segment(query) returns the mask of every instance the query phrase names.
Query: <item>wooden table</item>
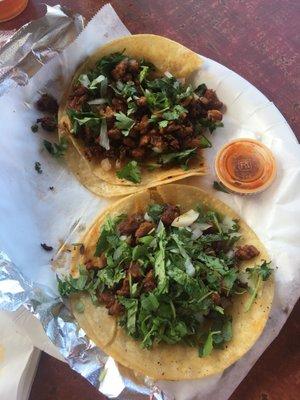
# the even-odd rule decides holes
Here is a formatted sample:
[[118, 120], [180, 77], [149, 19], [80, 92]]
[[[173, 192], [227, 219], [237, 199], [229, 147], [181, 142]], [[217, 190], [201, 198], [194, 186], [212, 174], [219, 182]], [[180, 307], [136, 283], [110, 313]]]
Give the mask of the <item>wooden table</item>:
[[[299, 46], [300, 2], [295, 0], [154, 0], [112, 0], [111, 3], [120, 17], [132, 33], [154, 33], [167, 36], [178, 41], [197, 52], [218, 61], [241, 75], [252, 83], [274, 102], [286, 118], [299, 140], [300, 138], [299, 69]], [[287, 323], [278, 337], [262, 356], [242, 383], [231, 396], [230, 400], [298, 400], [300, 391], [300, 324], [299, 319], [300, 303], [298, 303]], [[105, 399], [81, 377], [64, 364], [43, 353], [29, 400], [101, 400]], [[0, 29], [6, 30], [18, 28], [25, 23], [42, 15], [45, 9], [40, 0], [30, 0], [27, 8], [18, 18], [0, 25]], [[100, 0], [46, 0], [49, 5], [60, 3], [74, 9], [90, 19], [105, 2]]]

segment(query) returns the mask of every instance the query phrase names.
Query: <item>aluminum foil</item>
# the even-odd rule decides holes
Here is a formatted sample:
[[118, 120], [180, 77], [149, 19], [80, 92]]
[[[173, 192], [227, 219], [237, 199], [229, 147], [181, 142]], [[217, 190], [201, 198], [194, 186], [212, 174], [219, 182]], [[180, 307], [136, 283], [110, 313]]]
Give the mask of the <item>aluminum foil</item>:
[[90, 340], [79, 326], [67, 307], [58, 296], [47, 287], [34, 284], [26, 279], [5, 253], [0, 251], [0, 309], [8, 311], [14, 311], [23, 306], [39, 319], [47, 335], [61, 353], [72, 369], [78, 372], [107, 397], [122, 400], [143, 400], [147, 399], [156, 400], [170, 400], [174, 398], [162, 392], [150, 379], [141, 377], [134, 377], [132, 373], [125, 368], [119, 369], [114, 360], [103, 352]]
[[58, 5], [52, 7], [47, 5], [47, 12], [42, 18], [29, 22], [22, 27], [4, 44], [0, 50], [0, 96], [12, 88], [18, 85], [26, 85], [31, 77], [48, 61], [74, 40], [83, 29], [85, 24], [84, 18], [80, 14], [74, 13], [62, 6]]

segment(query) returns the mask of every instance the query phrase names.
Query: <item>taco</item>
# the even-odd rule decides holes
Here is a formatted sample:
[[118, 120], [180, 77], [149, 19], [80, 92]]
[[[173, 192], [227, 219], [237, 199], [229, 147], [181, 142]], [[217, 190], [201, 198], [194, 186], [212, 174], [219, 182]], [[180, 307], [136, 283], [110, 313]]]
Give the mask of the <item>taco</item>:
[[236, 361], [251, 348], [260, 335], [267, 321], [273, 297], [274, 285], [268, 254], [254, 232], [227, 206], [198, 188], [184, 185], [171, 184], [148, 189], [115, 203], [97, 219], [80, 244], [72, 250], [71, 277], [59, 277], [59, 290], [62, 296], [70, 296], [73, 312], [80, 325], [91, 339], [103, 350], [121, 364], [137, 372], [157, 379], [178, 380], [199, 378], [220, 372]]
[[[198, 55], [181, 45], [164, 37], [146, 34], [129, 36], [118, 39], [102, 47], [86, 60], [76, 72], [72, 81], [65, 93], [59, 107], [59, 136], [68, 138], [84, 163], [87, 175], [72, 158], [68, 153], [66, 158], [69, 165], [83, 184], [100, 195], [111, 196], [135, 192], [139, 189], [155, 186], [194, 175], [203, 175], [206, 170], [200, 149], [212, 146], [206, 135], [222, 125], [223, 105], [214, 91], [207, 88], [205, 83], [193, 88], [188, 82], [191, 75], [201, 67], [201, 60]], [[105, 188], [110, 187], [110, 194]]]

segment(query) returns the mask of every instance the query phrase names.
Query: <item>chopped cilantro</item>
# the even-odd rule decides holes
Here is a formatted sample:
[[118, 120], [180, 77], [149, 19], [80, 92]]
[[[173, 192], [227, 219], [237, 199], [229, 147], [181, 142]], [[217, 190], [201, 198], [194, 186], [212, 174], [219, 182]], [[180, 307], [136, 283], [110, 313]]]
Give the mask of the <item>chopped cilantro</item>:
[[117, 177], [121, 179], [125, 179], [130, 181], [134, 183], [140, 183], [141, 181], [141, 172], [139, 167], [136, 161], [132, 161], [128, 163], [127, 163], [121, 170], [117, 171]]
[[163, 165], [176, 162], [182, 162], [187, 160], [196, 155], [196, 148], [192, 148], [194, 149], [190, 149], [179, 152], [171, 153], [164, 154], [160, 155], [159, 159], [159, 163], [163, 164]]
[[194, 91], [194, 93], [200, 97], [202, 97], [207, 89], [207, 86], [203, 83], [204, 84], [200, 84]]
[[64, 156], [68, 145], [67, 140], [65, 137], [61, 137], [63, 138], [60, 138], [59, 143], [53, 143], [46, 140], [43, 141], [44, 146], [49, 153], [50, 154], [54, 157], [58, 159], [63, 157]]
[[100, 73], [106, 76], [110, 74], [113, 69], [118, 63], [126, 58], [126, 56], [122, 53], [113, 53], [113, 54], [103, 57], [97, 62], [97, 68], [99, 72]]
[[246, 272], [248, 273], [249, 277], [252, 282], [252, 286], [250, 288], [250, 296], [248, 300], [245, 305], [245, 312], [249, 311], [257, 296], [260, 289], [262, 285], [262, 282], [267, 280], [270, 276], [273, 270], [273, 269], [269, 267], [270, 263], [271, 262], [262, 261], [264, 262], [260, 265], [253, 268], [247, 268]]
[[168, 111], [164, 112], [162, 116], [165, 120], [170, 121], [179, 119], [182, 114], [188, 112], [185, 108], [180, 105], [176, 105], [171, 111]]
[[215, 181], [213, 183], [213, 187], [215, 190], [230, 194], [230, 192], [221, 182]]
[[[214, 349], [223, 349], [232, 338], [232, 319], [229, 306], [233, 297], [244, 293], [240, 286], [238, 266], [234, 257], [227, 254], [228, 250], [232, 250], [231, 235], [236, 235], [239, 227], [236, 221], [221, 215], [203, 205], [196, 206], [199, 216], [195, 224], [201, 226], [204, 231], [209, 227], [214, 233], [204, 233], [197, 238], [193, 237], [193, 227], [176, 227], [162, 224], [161, 216], [167, 209], [165, 204], [154, 203], [149, 205], [144, 216], [145, 220], [150, 221], [156, 225], [146, 235], [129, 242], [127, 235], [122, 234], [122, 229], [133, 223], [125, 220], [133, 216], [119, 215], [112, 218], [107, 218], [101, 228], [95, 251], [95, 258], [105, 256], [107, 265], [102, 269], [88, 270], [79, 265], [79, 273], [77, 278], [69, 277], [63, 281], [58, 279], [59, 292], [64, 296], [84, 292], [90, 294], [92, 300], [97, 306], [99, 294], [105, 291], [115, 294], [115, 299], [122, 307], [122, 315], [118, 317], [118, 322], [125, 330], [127, 334], [140, 342], [143, 348], [149, 348], [161, 342], [169, 344], [181, 343], [198, 348], [200, 357], [208, 357]], [[247, 307], [251, 306], [264, 280], [268, 279], [272, 271], [268, 263], [264, 263], [246, 271], [253, 282], [250, 301]], [[132, 271], [138, 269], [139, 277], [131, 272], [131, 267], [135, 267]], [[80, 304], [77, 312], [83, 312]]]
[[130, 131], [134, 125], [135, 123], [135, 121], [127, 116], [122, 112], [118, 112], [120, 113], [116, 113], [115, 116], [117, 121], [115, 124], [118, 129], [122, 130], [122, 132], [124, 136], [128, 136]]
[[143, 66], [142, 65], [141, 70], [139, 74], [139, 81], [142, 83], [144, 79], [145, 79], [148, 74], [150, 69], [149, 66]]

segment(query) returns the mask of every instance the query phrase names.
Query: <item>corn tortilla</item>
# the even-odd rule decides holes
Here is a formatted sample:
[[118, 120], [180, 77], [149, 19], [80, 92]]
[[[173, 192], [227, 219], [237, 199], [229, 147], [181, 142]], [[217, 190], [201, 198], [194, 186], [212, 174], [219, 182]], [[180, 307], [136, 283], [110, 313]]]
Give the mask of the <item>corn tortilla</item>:
[[[78, 313], [75, 306], [78, 296], [73, 298], [71, 302], [73, 312], [80, 325], [95, 343], [104, 351], [125, 367], [132, 369], [136, 372], [156, 379], [179, 380], [196, 379], [221, 372], [242, 357], [254, 344], [262, 332], [267, 321], [272, 302], [274, 290], [274, 281], [272, 277], [264, 283], [261, 295], [257, 297], [249, 311], [244, 312], [244, 306], [249, 297], [249, 293], [236, 297], [230, 313], [233, 319], [233, 337], [224, 350], [214, 350], [210, 355], [204, 358], [199, 358], [197, 349], [181, 345], [158, 344], [150, 350], [142, 349], [139, 342], [132, 339], [126, 333], [118, 324], [115, 317], [109, 316], [104, 306], [95, 307], [87, 294], [79, 296], [85, 307], [84, 313]], [[140, 211], [144, 212], [150, 202], [157, 202], [179, 204], [182, 212], [187, 211], [201, 203], [214, 210], [233, 219], [239, 219], [238, 215], [225, 204], [198, 188], [186, 185], [171, 184], [152, 189], [148, 189], [116, 202], [100, 215], [82, 241], [85, 246], [85, 254], [81, 255], [78, 250], [74, 251], [72, 264], [71, 268], [75, 271], [77, 265], [93, 257], [101, 226], [108, 215], [112, 216], [124, 213], [130, 214]], [[240, 232], [242, 237], [238, 244], [252, 244], [260, 251], [260, 255], [249, 261], [243, 261], [242, 268], [252, 267], [269, 258], [265, 248], [256, 235], [244, 221], [240, 220]]]
[[[204, 175], [206, 170], [200, 150], [196, 160], [191, 165], [188, 171], [184, 171], [180, 166], [171, 166], [166, 168], [150, 171], [145, 167], [141, 166], [142, 174], [141, 182], [137, 184], [131, 182], [117, 177], [114, 162], [110, 170], [104, 170], [101, 166], [101, 160], [94, 160], [88, 161], [85, 155], [85, 147], [81, 140], [70, 133], [71, 123], [69, 118], [66, 112], [67, 108], [67, 101], [72, 89], [73, 84], [77, 81], [79, 75], [86, 72], [92, 68], [100, 58], [115, 52], [121, 52], [125, 50], [125, 54], [134, 58], [143, 58], [153, 63], [161, 74], [168, 71], [178, 78], [183, 78], [187, 79], [191, 74], [199, 69], [202, 63], [201, 59], [197, 54], [178, 43], [161, 36], [146, 34], [142, 34], [123, 37], [107, 44], [94, 52], [75, 73], [74, 78], [65, 93], [60, 104], [58, 116], [58, 121], [59, 137], [67, 136], [71, 145], [71, 149], [67, 151], [66, 161], [68, 166], [82, 183], [89, 189], [100, 196], [109, 197], [124, 195], [134, 193], [139, 188], [143, 189], [161, 184], [169, 183], [189, 176], [200, 175]], [[82, 159], [86, 161], [85, 167], [82, 171], [82, 163], [78, 162], [72, 162], [73, 153], [72, 148], [75, 148]]]

